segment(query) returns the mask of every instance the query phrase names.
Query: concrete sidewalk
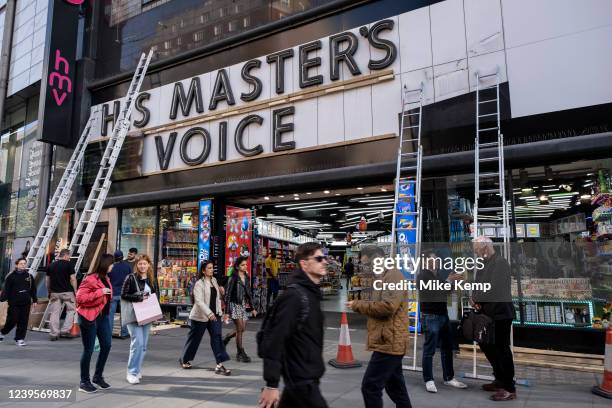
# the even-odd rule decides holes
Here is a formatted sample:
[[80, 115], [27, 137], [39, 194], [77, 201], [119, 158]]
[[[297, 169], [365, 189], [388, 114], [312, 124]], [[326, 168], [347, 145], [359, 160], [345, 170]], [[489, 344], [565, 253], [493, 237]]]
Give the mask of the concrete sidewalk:
[[[73, 406], [78, 407], [156, 407], [171, 408], [194, 407], [255, 407], [262, 382], [261, 376], [262, 366], [256, 355], [254, 338], [258, 322], [250, 322], [245, 338], [247, 351], [254, 361], [249, 364], [229, 362], [225, 365], [232, 370], [232, 377], [223, 377], [213, 374], [214, 360], [206, 335], [191, 370], [182, 370], [177, 363], [188, 329], [178, 328], [163, 330], [152, 336], [144, 365], [142, 382], [137, 385], [129, 385], [125, 379], [129, 340], [113, 339], [113, 347], [106, 367], [105, 378], [113, 386], [110, 390], [89, 394], [77, 393], [77, 403], [2, 403], [0, 406], [35, 407]], [[519, 387], [517, 401], [495, 403], [488, 400], [488, 393], [480, 391], [481, 381], [466, 379], [468, 390], [457, 390], [446, 387], [438, 380], [438, 394], [430, 394], [425, 391], [420, 372], [405, 371], [406, 383], [414, 407], [489, 407], [499, 405], [506, 407], [553, 407], [557, 408], [610, 407], [610, 401], [591, 394], [590, 389], [602, 376], [593, 374], [542, 368], [517, 367], [517, 377], [530, 380], [530, 387]], [[49, 342], [45, 333], [27, 332], [28, 347], [17, 348], [10, 337], [6, 337], [4, 343], [0, 344], [0, 393], [7, 395], [10, 388], [38, 385], [77, 389], [79, 378], [79, 360], [82, 347], [80, 339]], [[332, 408], [355, 408], [363, 406], [360, 390], [361, 379], [365, 370], [365, 365], [359, 369], [338, 370], [328, 366], [322, 385], [323, 394]], [[360, 329], [350, 331], [355, 357], [367, 363], [370, 354], [364, 351], [365, 331]], [[326, 329], [325, 360], [335, 357], [339, 331], [335, 326]], [[456, 375], [471, 370], [471, 360], [455, 360]], [[437, 355], [435, 373], [437, 378], [442, 377]], [[490, 369], [483, 364], [478, 371], [483, 374], [490, 374]], [[233, 341], [227, 348], [231, 356], [236, 355]], [[385, 407], [394, 407], [392, 403], [385, 395]], [[96, 356], [94, 352], [92, 374]]]

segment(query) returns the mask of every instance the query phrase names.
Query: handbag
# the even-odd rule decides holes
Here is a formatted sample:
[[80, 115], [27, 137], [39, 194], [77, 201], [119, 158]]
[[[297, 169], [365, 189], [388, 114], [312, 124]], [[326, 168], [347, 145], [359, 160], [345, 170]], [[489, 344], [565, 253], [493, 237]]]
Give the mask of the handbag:
[[[124, 326], [131, 323], [137, 322], [137, 319], [135, 315], [133, 306], [133, 302], [122, 299], [120, 299], [121, 315], [121, 325]], [[129, 278], [137, 279], [133, 274]], [[135, 286], [138, 287], [138, 285]]]
[[155, 293], [153, 293], [141, 302], [136, 302], [132, 304], [134, 313], [139, 326], [142, 326], [150, 323], [154, 321], [158, 320], [163, 317], [159, 302]]
[[460, 330], [466, 340], [488, 345], [495, 344], [495, 324], [493, 319], [483, 313], [475, 311], [471, 311], [464, 314], [460, 324]]

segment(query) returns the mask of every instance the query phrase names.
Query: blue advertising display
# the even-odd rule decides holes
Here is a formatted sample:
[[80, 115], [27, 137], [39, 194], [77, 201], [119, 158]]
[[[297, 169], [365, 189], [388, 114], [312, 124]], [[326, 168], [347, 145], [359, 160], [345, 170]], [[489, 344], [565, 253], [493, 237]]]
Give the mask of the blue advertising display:
[[[415, 258], [418, 256], [415, 252], [416, 248], [415, 244], [417, 239], [416, 232], [416, 215], [412, 213], [416, 211], [414, 192], [415, 194], [415, 185], [414, 181], [406, 180], [401, 180], [399, 184], [398, 200], [397, 205], [396, 228], [398, 254], [411, 256]], [[414, 279], [413, 271], [405, 268], [401, 268], [403, 273], [407, 279]]]
[[212, 200], [201, 200], [199, 203], [198, 237], [198, 266], [202, 262], [210, 258], [210, 246], [211, 224], [211, 214]]

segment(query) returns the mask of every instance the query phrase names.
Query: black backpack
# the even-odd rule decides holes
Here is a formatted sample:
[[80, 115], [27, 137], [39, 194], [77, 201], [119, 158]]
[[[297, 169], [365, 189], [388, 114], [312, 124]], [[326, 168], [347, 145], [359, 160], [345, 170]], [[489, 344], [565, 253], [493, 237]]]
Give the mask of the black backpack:
[[494, 320], [488, 316], [480, 312], [475, 311], [471, 311], [464, 314], [460, 324], [460, 330], [466, 340], [489, 345], [495, 344], [495, 329]]
[[[266, 333], [270, 328], [271, 321], [273, 321], [277, 311], [277, 305], [278, 301], [276, 301], [270, 311], [266, 315], [259, 330], [256, 335], [257, 351], [258, 357], [263, 358], [264, 351], [263, 348], [263, 344]], [[298, 284], [289, 284], [286, 289], [294, 289], [299, 293], [301, 300], [301, 307], [298, 319], [297, 330], [301, 330], [303, 326], [308, 319], [310, 306], [307, 296], [303, 289], [302, 290]]]

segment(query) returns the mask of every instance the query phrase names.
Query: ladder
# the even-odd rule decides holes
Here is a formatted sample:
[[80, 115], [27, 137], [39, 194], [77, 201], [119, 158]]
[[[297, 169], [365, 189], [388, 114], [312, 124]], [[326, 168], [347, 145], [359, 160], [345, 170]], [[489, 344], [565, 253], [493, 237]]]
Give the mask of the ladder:
[[[394, 206], [392, 225], [392, 240], [391, 251], [393, 257], [396, 253], [402, 255], [406, 254], [415, 258], [420, 257], [422, 232], [421, 184], [422, 170], [422, 156], [423, 152], [421, 143], [423, 94], [424, 84], [420, 83], [420, 88], [408, 89], [405, 84], [402, 90], [402, 109], [400, 122], [399, 143], [396, 168]], [[404, 368], [416, 371], [417, 351], [417, 341], [419, 318], [417, 309], [414, 319], [413, 366]], [[416, 277], [418, 271], [418, 269], [410, 272]], [[418, 291], [414, 300], [418, 305]]]
[[[500, 102], [499, 93], [500, 73], [498, 66], [494, 73], [482, 75], [478, 72], [475, 73], [476, 81], [476, 126], [474, 163], [475, 167], [475, 191], [473, 211], [473, 238], [479, 237], [479, 220], [486, 220], [493, 222], [502, 221], [503, 233], [503, 242], [502, 255], [508, 260], [510, 252], [509, 237], [508, 203], [506, 199], [505, 188], [504, 147], [500, 121]], [[473, 367], [471, 373], [465, 373], [464, 377], [488, 380], [493, 380], [492, 376], [478, 375], [477, 370], [477, 344], [473, 342]], [[462, 303], [462, 316], [463, 314], [463, 301]]]
[[36, 276], [38, 269], [43, 258], [45, 257], [47, 248], [61, 220], [63, 214], [72, 194], [72, 188], [80, 169], [90, 132], [93, 125], [98, 117], [97, 113], [99, 109], [92, 111], [84, 129], [55, 191], [48, 205], [44, 219], [33, 241], [26, 258], [30, 274]]
[[100, 163], [100, 167], [83, 210], [82, 210], [69, 247], [75, 270], [78, 271], [83, 260], [87, 248], [111, 185], [111, 176], [118, 158], [124, 141], [130, 126], [130, 118], [134, 102], [140, 89], [154, 50], [150, 50], [148, 54], [142, 54], [129, 87], [124, 106], [118, 117]]
[[[477, 71], [476, 75], [476, 125], [475, 148], [475, 194], [473, 212], [474, 239], [479, 235], [479, 220], [502, 221], [503, 232], [503, 243], [502, 254], [505, 258], [509, 259], [509, 225], [508, 204], [505, 191], [504, 144], [500, 124], [500, 113], [499, 90], [500, 77], [498, 67], [494, 73], [481, 76]], [[490, 81], [494, 80], [493, 84], [481, 86], [482, 82]]]

